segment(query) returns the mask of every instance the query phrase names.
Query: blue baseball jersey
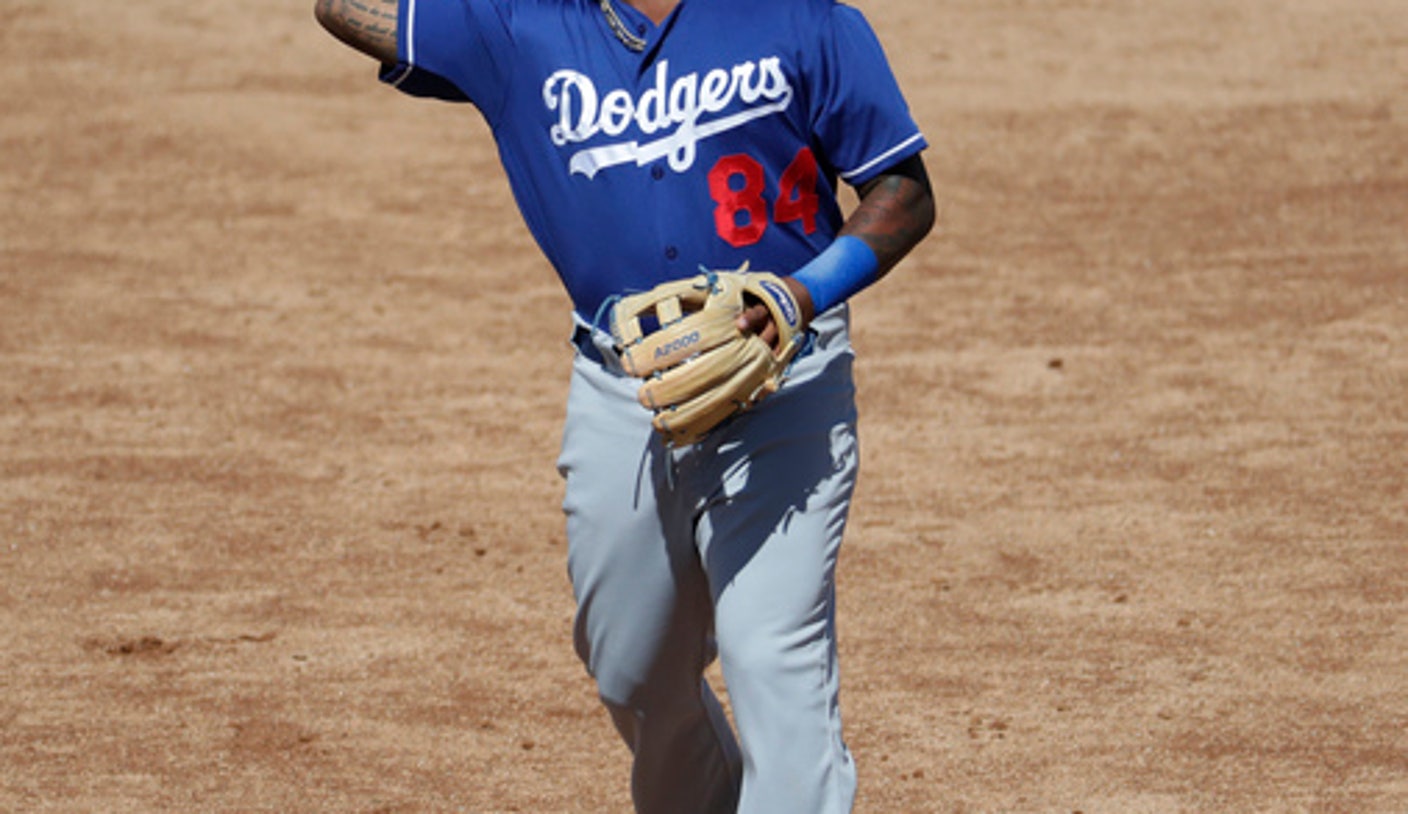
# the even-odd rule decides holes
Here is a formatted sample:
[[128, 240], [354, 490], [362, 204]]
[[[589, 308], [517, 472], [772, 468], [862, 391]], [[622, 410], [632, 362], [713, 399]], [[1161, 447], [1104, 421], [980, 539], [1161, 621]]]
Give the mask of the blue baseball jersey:
[[400, 0], [399, 64], [382, 70], [382, 79], [410, 94], [473, 103], [490, 126], [517, 203], [530, 231], [561, 278], [578, 313], [590, 321], [605, 299], [697, 273], [699, 267], [734, 268], [749, 260], [753, 269], [790, 274], [830, 244], [844, 220], [836, 199], [838, 178], [857, 186], [926, 147], [873, 30], [856, 9], [830, 0], [683, 0], [661, 26], [619, 0], [614, 7], [625, 27], [645, 40], [639, 52], [626, 48], [597, 0]]

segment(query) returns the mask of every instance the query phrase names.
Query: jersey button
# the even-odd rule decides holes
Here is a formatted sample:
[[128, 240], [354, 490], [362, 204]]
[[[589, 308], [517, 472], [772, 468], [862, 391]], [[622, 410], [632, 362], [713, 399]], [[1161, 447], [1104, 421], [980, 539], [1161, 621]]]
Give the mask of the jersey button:
[[651, 174], [652, 178], [657, 181], [662, 180], [665, 174], [664, 168], [658, 165], [652, 167]]
[[665, 251], [665, 255], [668, 260], [673, 261], [678, 258], [679, 252], [677, 248], [673, 246], [668, 246]]

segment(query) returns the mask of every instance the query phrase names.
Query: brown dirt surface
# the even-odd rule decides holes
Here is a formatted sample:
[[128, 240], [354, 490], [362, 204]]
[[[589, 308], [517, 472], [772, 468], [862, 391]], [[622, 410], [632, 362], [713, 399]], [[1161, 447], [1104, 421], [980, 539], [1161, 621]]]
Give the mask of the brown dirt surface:
[[[1408, 812], [1408, 21], [1401, 0], [893, 0], [861, 3], [883, 36], [929, 140], [942, 226], [905, 265], [855, 303], [865, 464], [840, 578], [845, 710], [866, 812]], [[624, 812], [626, 760], [571, 649], [556, 450], [568, 368], [566, 299], [521, 226], [481, 121], [467, 109], [410, 100], [377, 85], [371, 66], [317, 29], [308, 2], [3, 0], [0, 114], [0, 812]]]

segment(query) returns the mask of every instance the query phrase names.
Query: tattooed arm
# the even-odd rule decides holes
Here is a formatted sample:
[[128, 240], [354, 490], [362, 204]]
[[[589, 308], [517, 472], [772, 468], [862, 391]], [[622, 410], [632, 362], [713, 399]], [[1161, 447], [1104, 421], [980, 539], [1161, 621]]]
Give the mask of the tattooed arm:
[[916, 155], [901, 162], [858, 189], [861, 202], [841, 229], [840, 235], [852, 235], [861, 239], [874, 251], [879, 261], [879, 275], [883, 276], [916, 246], [931, 231], [935, 218], [935, 209], [931, 187], [922, 158]]
[[[859, 188], [860, 203], [841, 228], [836, 246], [843, 244], [848, 237], [860, 240], [874, 256], [866, 259], [865, 286], [882, 277], [903, 259], [932, 229], [935, 219], [935, 207], [930, 184], [922, 157], [915, 155], [898, 163]], [[765, 306], [754, 305], [740, 317], [739, 328], [758, 334], [771, 345], [778, 333]], [[796, 298], [803, 313], [803, 324], [808, 324], [817, 312], [811, 291], [803, 280], [808, 270], [804, 269], [783, 279]], [[832, 265], [828, 250], [819, 259], [823, 266]], [[834, 269], [811, 275], [834, 276]], [[855, 257], [854, 250], [840, 255]], [[845, 266], [850, 260], [835, 261]], [[846, 271], [842, 275], [849, 276], [854, 272]]]
[[335, 37], [344, 43], [386, 64], [396, 63], [397, 59], [398, 0], [316, 0], [315, 15], [318, 21]]

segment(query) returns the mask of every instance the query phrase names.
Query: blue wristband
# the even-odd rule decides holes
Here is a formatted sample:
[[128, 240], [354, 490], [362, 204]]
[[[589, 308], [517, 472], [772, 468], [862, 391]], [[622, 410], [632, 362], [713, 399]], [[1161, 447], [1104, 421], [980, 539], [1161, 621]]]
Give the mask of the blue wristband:
[[815, 314], [819, 315], [864, 289], [878, 279], [879, 262], [876, 254], [864, 241], [854, 236], [846, 235], [837, 239], [824, 251], [797, 271], [792, 276], [806, 288], [812, 299]]

